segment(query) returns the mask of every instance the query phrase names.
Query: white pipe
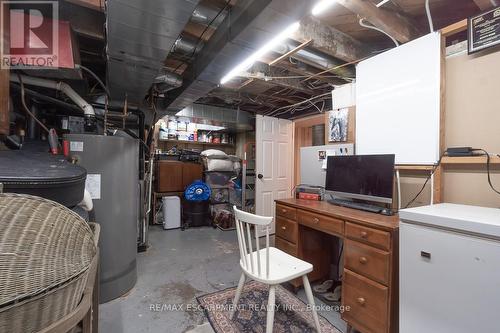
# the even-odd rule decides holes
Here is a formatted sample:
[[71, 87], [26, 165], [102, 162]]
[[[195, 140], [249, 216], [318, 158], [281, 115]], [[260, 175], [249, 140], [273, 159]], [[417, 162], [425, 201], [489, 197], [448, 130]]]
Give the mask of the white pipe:
[[[63, 82], [58, 82], [41, 78], [23, 75], [20, 75], [22, 80], [23, 84], [36, 86], [46, 88], [57, 90], [62, 92], [76, 104], [77, 106], [83, 110], [85, 116], [95, 116], [94, 108], [86, 101], [75, 91], [67, 84]], [[10, 75], [10, 82], [20, 83], [19, 79], [17, 75]]]
[[430, 192], [431, 190], [430, 197], [430, 205], [433, 205], [434, 203], [434, 172], [431, 172], [431, 178], [430, 180], [431, 182], [430, 187], [431, 185]]
[[434, 32], [433, 22], [432, 20], [432, 16], [430, 11], [430, 7], [429, 4], [430, 0], [426, 0], [425, 5], [426, 12], [429, 25], [430, 31], [431, 33]]
[[402, 201], [401, 194], [401, 190], [400, 173], [398, 168], [396, 171], [397, 188], [398, 198], [398, 211], [401, 210], [401, 199]]
[[84, 191], [84, 195], [83, 200], [77, 205], [79, 206], [83, 208], [83, 209], [87, 211], [91, 211], [93, 208], [93, 204], [92, 199], [90, 193], [86, 188]]
[[362, 18], [359, 20], [359, 24], [363, 27], [381, 32], [382, 33], [389, 37], [395, 44], [397, 46], [399, 46], [399, 42], [393, 37], [383, 30], [372, 25], [365, 24], [363, 21], [366, 19]]

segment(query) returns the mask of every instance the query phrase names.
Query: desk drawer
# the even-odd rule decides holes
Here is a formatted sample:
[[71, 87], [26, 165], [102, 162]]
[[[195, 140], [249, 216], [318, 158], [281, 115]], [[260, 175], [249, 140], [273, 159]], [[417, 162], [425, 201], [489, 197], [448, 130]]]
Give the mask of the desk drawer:
[[389, 319], [388, 313], [389, 309], [389, 295], [388, 288], [350, 271], [346, 269], [344, 272], [344, 278], [342, 290], [342, 302], [345, 307], [350, 306], [350, 311], [342, 312], [342, 318], [355, 328], [365, 333], [388, 333]]
[[343, 235], [344, 225], [344, 221], [322, 215], [299, 210], [297, 214], [297, 218], [299, 223], [310, 227], [330, 234], [339, 235]]
[[285, 240], [279, 237], [276, 237], [275, 240], [275, 247], [293, 256], [297, 257], [298, 254], [297, 247], [296, 245]]
[[296, 220], [296, 209], [294, 208], [279, 204], [276, 204], [276, 216], [281, 216], [292, 220]]
[[297, 222], [289, 220], [285, 218], [278, 216], [276, 218], [276, 235], [292, 243], [297, 244]]
[[345, 267], [349, 269], [379, 282], [387, 286], [389, 282], [390, 260], [390, 254], [387, 252], [358, 242], [346, 239], [344, 243], [345, 249]]
[[375, 246], [388, 250], [390, 250], [390, 234], [387, 232], [375, 229], [352, 223], [346, 222], [345, 231], [346, 237], [368, 243]]

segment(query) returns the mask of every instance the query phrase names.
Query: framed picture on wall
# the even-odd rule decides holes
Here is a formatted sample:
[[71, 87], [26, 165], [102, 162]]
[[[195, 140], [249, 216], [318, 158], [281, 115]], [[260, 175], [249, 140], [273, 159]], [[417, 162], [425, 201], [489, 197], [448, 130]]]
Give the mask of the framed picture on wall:
[[343, 142], [347, 141], [348, 125], [348, 120], [349, 112], [348, 108], [342, 108], [344, 109], [334, 110], [329, 112], [328, 123], [328, 134], [329, 142]]

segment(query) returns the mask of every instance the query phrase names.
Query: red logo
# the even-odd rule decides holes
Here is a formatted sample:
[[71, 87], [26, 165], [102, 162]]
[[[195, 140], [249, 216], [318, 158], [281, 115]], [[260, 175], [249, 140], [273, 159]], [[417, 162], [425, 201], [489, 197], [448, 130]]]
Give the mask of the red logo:
[[1, 27], [1, 35], [7, 37], [1, 39], [1, 68], [19, 68], [28, 69], [54, 67], [58, 67], [58, 1], [0, 1], [2, 22]]

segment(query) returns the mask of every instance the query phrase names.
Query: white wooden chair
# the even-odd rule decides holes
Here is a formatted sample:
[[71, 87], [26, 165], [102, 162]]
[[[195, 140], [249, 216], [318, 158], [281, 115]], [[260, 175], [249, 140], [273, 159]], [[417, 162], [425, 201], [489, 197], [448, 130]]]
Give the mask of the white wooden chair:
[[[276, 248], [269, 246], [269, 228], [266, 227], [266, 247], [260, 250], [259, 242], [256, 232], [252, 238], [251, 226], [254, 226], [254, 232], [261, 227], [270, 225], [274, 217], [264, 217], [252, 214], [239, 210], [234, 205], [235, 220], [240, 252], [240, 265], [243, 271], [240, 278], [233, 303], [233, 309], [230, 316], [232, 320], [237, 307], [246, 278], [246, 277], [270, 285], [267, 312], [266, 333], [272, 333], [273, 329], [275, 301], [275, 291], [276, 285], [301, 277], [302, 278], [307, 299], [311, 307], [316, 329], [318, 333], [320, 332], [319, 318], [316, 312], [314, 300], [307, 274], [311, 272], [313, 268], [311, 264], [294, 257]], [[255, 242], [255, 251], [252, 243], [253, 239]]]

